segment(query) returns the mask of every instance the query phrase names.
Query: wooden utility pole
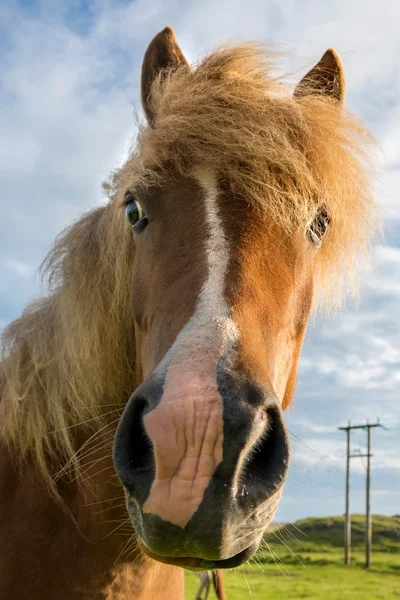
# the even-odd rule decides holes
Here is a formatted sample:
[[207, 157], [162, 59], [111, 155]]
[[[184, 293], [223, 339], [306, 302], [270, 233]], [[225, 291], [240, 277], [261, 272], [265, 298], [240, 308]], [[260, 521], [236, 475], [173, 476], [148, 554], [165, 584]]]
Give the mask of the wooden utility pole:
[[368, 426], [367, 433], [367, 462], [366, 485], [366, 521], [365, 525], [366, 543], [366, 553], [365, 566], [369, 569], [371, 562], [371, 554], [372, 532], [372, 525], [370, 507], [370, 482], [371, 484], [370, 469], [371, 445], [371, 426]]
[[[371, 481], [370, 458], [372, 457], [371, 450], [371, 428], [376, 427], [380, 427], [387, 430], [389, 426], [382, 424], [379, 422], [372, 424], [367, 423], [364, 425], [355, 425], [351, 426], [350, 421], [346, 427], [340, 427], [337, 429], [346, 431], [347, 437], [346, 472], [346, 506], [345, 529], [344, 533], [345, 555], [344, 561], [346, 565], [351, 565], [351, 526], [350, 503], [350, 458], [358, 458], [367, 457], [366, 487], [366, 508], [365, 531], [365, 538], [366, 552], [365, 565], [368, 569], [371, 564], [372, 528], [371, 512], [370, 509], [370, 491]], [[350, 454], [350, 433], [352, 429], [364, 429], [367, 433], [367, 454]]]
[[[350, 504], [350, 440], [351, 430], [348, 428], [346, 432], [347, 434], [347, 445], [346, 468], [346, 498], [345, 507], [346, 511], [345, 520], [345, 564], [350, 566], [351, 562], [351, 527]], [[350, 421], [349, 424], [350, 427]]]

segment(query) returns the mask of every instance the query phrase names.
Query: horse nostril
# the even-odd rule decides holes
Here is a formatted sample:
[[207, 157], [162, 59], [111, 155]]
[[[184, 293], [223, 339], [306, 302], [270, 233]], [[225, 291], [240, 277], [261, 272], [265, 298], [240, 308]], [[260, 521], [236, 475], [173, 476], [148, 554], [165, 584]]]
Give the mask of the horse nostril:
[[287, 473], [289, 458], [289, 446], [281, 412], [278, 407], [270, 407], [267, 411], [267, 425], [264, 433], [252, 449], [242, 471], [241, 478], [241, 483], [238, 495], [242, 497], [251, 496], [268, 498], [280, 488], [284, 481]]
[[149, 489], [149, 485], [154, 478], [155, 468], [153, 447], [144, 427], [143, 420], [144, 411], [147, 407], [147, 400], [141, 396], [130, 400], [117, 430], [114, 446], [114, 461], [117, 472], [124, 486], [130, 491], [140, 492]]

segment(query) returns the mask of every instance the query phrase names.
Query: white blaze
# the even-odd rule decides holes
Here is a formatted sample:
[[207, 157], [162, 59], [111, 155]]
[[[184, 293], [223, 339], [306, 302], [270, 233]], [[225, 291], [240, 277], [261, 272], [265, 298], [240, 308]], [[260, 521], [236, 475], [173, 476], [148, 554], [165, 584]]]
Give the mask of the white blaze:
[[215, 173], [209, 169], [197, 168], [194, 175], [204, 191], [204, 197], [205, 215], [207, 226], [206, 252], [208, 268], [207, 276], [199, 295], [194, 313], [190, 319], [178, 335], [174, 343], [160, 363], [157, 369], [163, 372], [172, 358], [179, 351], [183, 349], [194, 359], [199, 360], [199, 354], [206, 352], [209, 345], [218, 343], [222, 356], [228, 348], [238, 337], [238, 331], [230, 315], [230, 309], [224, 296], [225, 280], [230, 258], [228, 245], [221, 222], [218, 209], [218, 187]]

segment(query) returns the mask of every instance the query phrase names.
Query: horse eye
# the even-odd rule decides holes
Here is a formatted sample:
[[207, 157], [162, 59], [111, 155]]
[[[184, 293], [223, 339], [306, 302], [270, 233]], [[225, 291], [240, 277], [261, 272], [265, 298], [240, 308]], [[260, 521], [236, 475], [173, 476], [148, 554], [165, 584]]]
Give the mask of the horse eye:
[[307, 237], [312, 244], [317, 247], [321, 245], [323, 236], [324, 236], [328, 229], [331, 219], [326, 208], [322, 207], [318, 209], [316, 214], [312, 220], [308, 225], [306, 231]]
[[133, 226], [145, 216], [142, 208], [139, 202], [130, 195], [125, 211], [126, 217], [131, 225]]

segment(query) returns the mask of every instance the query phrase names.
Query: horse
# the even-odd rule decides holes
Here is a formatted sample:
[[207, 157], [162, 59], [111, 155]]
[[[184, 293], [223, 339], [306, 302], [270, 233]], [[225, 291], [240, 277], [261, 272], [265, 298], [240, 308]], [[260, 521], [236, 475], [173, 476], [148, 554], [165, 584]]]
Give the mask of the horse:
[[289, 441], [283, 415], [294, 394], [299, 357], [311, 312], [337, 309], [352, 287], [376, 233], [379, 216], [373, 196], [375, 142], [366, 129], [344, 106], [345, 81], [342, 63], [333, 48], [294, 86], [277, 69], [278, 58], [270, 48], [255, 43], [225, 44], [190, 67], [169, 26], [151, 40], [144, 56], [141, 77], [141, 96], [144, 115], [128, 158], [104, 183], [105, 203], [83, 215], [57, 238], [41, 268], [49, 293], [28, 306], [4, 331], [0, 381], [0, 505], [1, 523], [0, 596], [17, 600], [184, 599], [184, 570], [219, 570], [236, 567], [253, 557], [278, 505], [289, 468]]

